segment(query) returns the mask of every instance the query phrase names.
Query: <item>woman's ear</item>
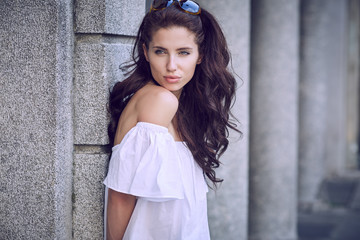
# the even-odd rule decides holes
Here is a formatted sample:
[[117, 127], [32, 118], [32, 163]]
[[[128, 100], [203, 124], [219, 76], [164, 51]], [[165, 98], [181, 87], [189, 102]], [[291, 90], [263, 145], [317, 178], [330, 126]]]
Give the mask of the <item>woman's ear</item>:
[[142, 44], [144, 55], [147, 61], [149, 62], [147, 49], [144, 43], [143, 42], [143, 46]]
[[197, 64], [200, 64], [202, 61], [202, 56], [199, 55], [197, 62]]

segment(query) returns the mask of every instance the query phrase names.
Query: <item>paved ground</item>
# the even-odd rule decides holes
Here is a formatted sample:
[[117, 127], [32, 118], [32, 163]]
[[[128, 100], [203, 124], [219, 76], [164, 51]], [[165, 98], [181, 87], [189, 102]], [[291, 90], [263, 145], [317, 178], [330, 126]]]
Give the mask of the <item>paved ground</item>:
[[298, 230], [299, 240], [360, 240], [360, 178], [342, 178], [340, 179], [334, 179], [325, 181], [321, 188], [319, 196], [321, 204], [312, 210], [303, 210], [298, 213]]

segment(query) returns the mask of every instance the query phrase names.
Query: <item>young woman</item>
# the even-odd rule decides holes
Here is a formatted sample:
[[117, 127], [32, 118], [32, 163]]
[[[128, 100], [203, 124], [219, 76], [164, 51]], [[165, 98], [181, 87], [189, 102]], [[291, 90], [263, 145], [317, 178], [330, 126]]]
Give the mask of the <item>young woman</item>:
[[230, 110], [236, 87], [235, 79], [227, 69], [230, 58], [224, 35], [213, 16], [193, 1], [162, 1], [154, 0], [150, 12], [146, 14], [139, 29], [133, 52], [133, 64], [128, 66], [131, 70], [127, 79], [115, 85], [110, 95], [109, 108], [111, 119], [109, 126], [109, 138], [113, 146], [108, 173], [104, 183], [107, 187], [106, 205], [106, 239], [210, 239], [207, 216], [206, 194], [208, 189], [205, 177], [214, 184], [223, 180], [217, 178], [214, 169], [220, 165], [219, 158], [228, 146], [228, 128], [236, 130], [236, 125], [229, 121]]

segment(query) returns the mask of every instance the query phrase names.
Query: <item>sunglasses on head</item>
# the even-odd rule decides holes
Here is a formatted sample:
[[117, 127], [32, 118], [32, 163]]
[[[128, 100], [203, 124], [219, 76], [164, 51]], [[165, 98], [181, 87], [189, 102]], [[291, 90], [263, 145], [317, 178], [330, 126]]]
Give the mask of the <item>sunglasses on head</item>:
[[173, 1], [173, 0], [168, 1], [164, 0], [154, 0], [151, 6], [150, 11], [156, 11], [164, 9], [174, 4], [176, 4], [181, 10], [185, 12], [193, 15], [197, 15], [200, 14], [201, 10], [199, 4], [196, 3], [196, 2], [189, 0], [181, 1], [183, 0], [177, 0]]

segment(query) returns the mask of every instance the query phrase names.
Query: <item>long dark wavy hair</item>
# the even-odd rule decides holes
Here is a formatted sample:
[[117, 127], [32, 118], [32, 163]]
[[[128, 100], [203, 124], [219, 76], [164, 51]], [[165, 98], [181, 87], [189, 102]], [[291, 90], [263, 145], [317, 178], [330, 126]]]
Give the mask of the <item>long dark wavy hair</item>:
[[195, 34], [196, 42], [199, 48], [199, 53], [202, 59], [201, 63], [197, 65], [192, 79], [183, 89], [180, 97], [178, 110], [175, 116], [177, 123], [177, 131], [192, 153], [196, 161], [203, 170], [204, 174], [215, 184], [224, 180], [216, 177], [214, 169], [220, 166], [219, 157], [224, 153], [228, 146], [229, 127], [241, 134], [236, 125], [230, 118], [232, 115], [230, 111], [235, 95], [236, 81], [234, 77], [227, 69], [230, 59], [230, 55], [224, 35], [219, 25], [213, 16], [202, 7], [200, 15], [193, 15], [183, 12], [177, 6], [173, 5], [164, 9], [147, 13], [140, 26], [132, 53], [132, 62], [122, 67], [127, 70], [128, 77], [123, 81], [115, 84], [110, 94], [108, 107], [111, 118], [108, 128], [109, 140], [112, 147], [118, 122], [120, 116], [133, 94], [150, 81], [154, 81], [151, 73], [149, 64], [146, 60], [143, 51], [143, 43], [148, 48], [154, 32], [162, 28], [169, 28], [175, 26], [184, 27]]

